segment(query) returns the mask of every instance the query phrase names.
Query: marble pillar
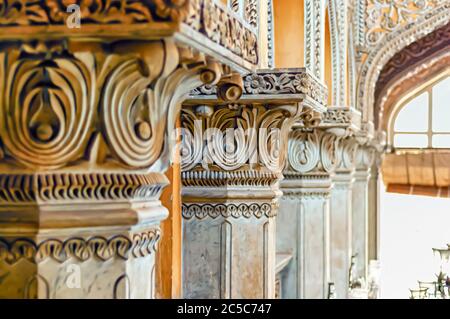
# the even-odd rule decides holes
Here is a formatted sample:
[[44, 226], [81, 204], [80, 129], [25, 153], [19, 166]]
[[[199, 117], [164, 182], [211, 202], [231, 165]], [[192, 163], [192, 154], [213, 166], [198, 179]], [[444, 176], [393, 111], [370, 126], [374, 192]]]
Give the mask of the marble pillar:
[[289, 136], [289, 144], [288, 165], [284, 172], [285, 178], [281, 183], [283, 194], [280, 204], [280, 211], [277, 224], [277, 253], [292, 254], [292, 260], [286, 268], [282, 286], [283, 290], [282, 294], [284, 298], [297, 298], [322, 299], [327, 297], [330, 274], [330, 193], [332, 185], [331, 177], [336, 161], [336, 136], [319, 130], [307, 131], [297, 129]]
[[361, 277], [367, 280], [368, 271], [369, 251], [368, 253], [369, 245], [369, 189], [370, 169], [372, 164], [373, 152], [369, 147], [363, 146], [358, 146], [356, 153], [356, 162], [355, 179], [353, 187], [352, 198], [352, 252], [355, 256], [355, 270], [354, 275], [355, 279]]
[[352, 189], [354, 178], [352, 170], [337, 170], [333, 177], [333, 188], [331, 192], [330, 216], [331, 258], [331, 280], [335, 285], [337, 299], [344, 299], [348, 297], [349, 281], [349, 273], [352, 250]]
[[244, 78], [244, 93], [238, 103], [232, 104], [211, 99], [202, 91], [183, 106], [181, 122], [184, 130], [182, 148], [183, 277], [184, 298], [275, 298], [276, 221], [281, 193], [279, 185], [287, 153], [288, 135], [292, 126], [299, 121], [305, 126], [316, 126], [321, 115], [316, 112], [324, 109], [325, 93], [319, 100], [317, 95], [306, 101], [304, 94], [297, 90], [304, 90], [301, 85], [294, 88], [285, 100], [282, 92], [272, 91], [265, 81], [277, 81], [282, 78], [305, 78], [304, 84], [313, 85], [317, 92], [324, 91], [323, 87], [302, 69], [285, 70], [263, 70]]

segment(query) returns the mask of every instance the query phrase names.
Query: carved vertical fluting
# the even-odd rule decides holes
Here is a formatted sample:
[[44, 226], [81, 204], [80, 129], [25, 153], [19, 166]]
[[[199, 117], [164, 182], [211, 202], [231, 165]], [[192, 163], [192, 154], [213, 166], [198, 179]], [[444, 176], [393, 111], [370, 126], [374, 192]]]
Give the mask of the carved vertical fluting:
[[4, 43], [0, 53], [0, 134], [1, 142], [0, 177], [0, 277], [0, 297], [9, 298], [150, 298], [154, 296], [154, 276], [155, 252], [160, 236], [159, 223], [168, 214], [159, 201], [160, 192], [168, 182], [163, 172], [168, 165], [172, 146], [171, 138], [176, 114], [186, 95], [205, 80], [216, 81], [214, 77], [206, 76], [210, 66], [201, 55], [187, 49], [179, 49], [172, 41], [124, 41], [97, 43], [67, 41], [62, 42]]
[[294, 130], [289, 137], [288, 162], [284, 171], [285, 178], [281, 183], [283, 194], [280, 204], [280, 211], [277, 223], [277, 253], [293, 253], [293, 259], [287, 267], [286, 274], [284, 278], [282, 296], [286, 298], [326, 298], [329, 279], [329, 263], [330, 253], [329, 220], [330, 216], [329, 197], [332, 186], [331, 178], [336, 162], [336, 148], [338, 139], [335, 135], [319, 130], [310, 131], [299, 128]]

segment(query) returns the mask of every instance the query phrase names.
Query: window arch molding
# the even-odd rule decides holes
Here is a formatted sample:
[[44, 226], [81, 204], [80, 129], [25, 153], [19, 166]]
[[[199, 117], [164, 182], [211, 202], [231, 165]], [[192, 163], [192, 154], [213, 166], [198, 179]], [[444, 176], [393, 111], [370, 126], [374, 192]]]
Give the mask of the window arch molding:
[[[431, 79], [417, 86], [400, 97], [394, 105], [390, 112], [387, 127], [389, 145], [396, 149], [422, 149], [427, 148], [450, 149], [450, 68], [448, 68]], [[442, 129], [442, 119], [435, 115], [442, 111], [449, 119]], [[443, 105], [443, 97], [447, 93], [448, 101], [448, 105]], [[407, 126], [409, 120], [411, 127], [405, 129], [405, 122]], [[412, 118], [406, 119], [407, 115], [412, 116]], [[411, 108], [416, 108], [414, 113]], [[419, 123], [423, 126], [417, 125]]]

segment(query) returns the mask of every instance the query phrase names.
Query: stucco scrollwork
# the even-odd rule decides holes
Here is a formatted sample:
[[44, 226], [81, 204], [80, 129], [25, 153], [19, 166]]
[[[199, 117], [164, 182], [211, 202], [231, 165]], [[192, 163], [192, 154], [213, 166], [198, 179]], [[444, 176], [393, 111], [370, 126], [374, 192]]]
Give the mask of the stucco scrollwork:
[[341, 170], [350, 171], [355, 169], [356, 157], [356, 153], [358, 148], [358, 144], [355, 139], [350, 137], [340, 139], [337, 145], [337, 164], [336, 169]]
[[291, 173], [295, 172], [304, 174], [307, 173], [316, 173], [318, 172], [331, 173], [334, 169], [337, 163], [337, 145], [339, 138], [333, 134], [330, 134], [320, 130], [314, 130], [311, 132], [299, 130], [294, 130], [289, 136], [289, 140], [288, 163], [285, 172]]
[[125, 260], [132, 258], [144, 257], [155, 252], [160, 235], [159, 229], [153, 229], [145, 232], [128, 235], [118, 235], [108, 238], [101, 236], [96, 236], [87, 238], [79, 237], [68, 238], [63, 240], [49, 238], [39, 242], [26, 238], [17, 238], [10, 241], [0, 237], [0, 261], [4, 261], [11, 265], [16, 263], [23, 259], [29, 260], [31, 262], [42, 262], [48, 258], [50, 258], [60, 263], [66, 262], [70, 257], [82, 262], [95, 258], [105, 261], [116, 257]]
[[220, 68], [213, 77], [201, 77], [210, 65], [206, 63], [203, 56], [180, 49], [170, 42], [153, 41], [137, 43], [124, 42], [110, 44], [110, 54], [105, 54], [89, 50], [89, 46], [73, 52], [62, 43], [13, 46], [1, 52], [0, 84], [2, 114], [0, 118], [1, 136], [3, 143], [2, 156], [12, 163], [32, 169], [54, 169], [76, 164], [79, 160], [91, 160], [95, 153], [112, 156], [123, 166], [138, 168], [164, 167], [173, 146], [171, 137], [181, 102], [194, 87], [201, 85], [204, 78], [217, 82], [221, 76]]
[[393, 0], [369, 0], [367, 5], [366, 34], [366, 41], [369, 46], [373, 46], [379, 43], [383, 37], [390, 32], [397, 29], [402, 26], [413, 22], [434, 8], [445, 2], [445, 0]]
[[[301, 112], [297, 106], [276, 107], [272, 109], [264, 106], [230, 105], [225, 107], [199, 106], [190, 108], [184, 107], [182, 111], [183, 137], [181, 153], [182, 157], [182, 170], [189, 170], [199, 165], [208, 170], [214, 167], [227, 171], [236, 170], [240, 168], [254, 168], [263, 167], [272, 171], [280, 171], [284, 163], [287, 135], [295, 120], [301, 116]], [[204, 113], [205, 107], [208, 113]]]
[[364, 122], [372, 121], [374, 114], [375, 86], [379, 75], [383, 67], [394, 55], [405, 47], [450, 22], [450, 1], [445, 1], [430, 10], [425, 14], [419, 17], [414, 21], [400, 26], [393, 31], [385, 35], [382, 42], [378, 42], [371, 50], [364, 62], [359, 73], [357, 100], [357, 109], [363, 111], [363, 118]]

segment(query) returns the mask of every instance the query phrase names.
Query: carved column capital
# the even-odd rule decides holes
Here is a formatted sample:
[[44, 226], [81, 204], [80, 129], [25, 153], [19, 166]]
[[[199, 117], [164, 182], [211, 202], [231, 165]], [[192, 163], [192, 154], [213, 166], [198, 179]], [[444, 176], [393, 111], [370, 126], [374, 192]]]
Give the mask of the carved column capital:
[[[289, 133], [294, 124], [309, 127], [319, 125], [326, 98], [326, 89], [304, 69], [270, 69], [243, 76], [243, 95], [234, 104], [213, 96], [221, 89], [217, 86], [204, 86], [193, 91], [189, 100], [183, 105], [181, 119], [183, 132], [181, 152], [182, 164], [183, 227], [185, 240], [183, 249], [184, 285], [185, 297], [198, 298], [273, 298], [275, 278], [275, 219], [278, 209], [278, 201], [281, 194], [279, 184], [286, 161]], [[251, 271], [231, 275], [230, 267], [236, 263]], [[204, 277], [204, 266], [198, 263], [199, 256], [206, 256], [208, 263], [208, 272], [211, 276]], [[242, 244], [242, 238], [252, 238]]]
[[[0, 51], [0, 196], [0, 222], [3, 226], [0, 235], [0, 276], [5, 276], [0, 286], [0, 297], [33, 298], [117, 298], [121, 297], [148, 298], [154, 295], [154, 252], [160, 236], [159, 223], [168, 213], [159, 200], [162, 189], [168, 182], [163, 173], [169, 165], [173, 145], [173, 132], [182, 102], [192, 89], [203, 84], [218, 84], [227, 94], [233, 74], [229, 68], [218, 64], [194, 49], [180, 45], [171, 39], [155, 40], [80, 40], [68, 39], [4, 42]], [[67, 261], [76, 268], [81, 279], [76, 289], [70, 289], [67, 283], [71, 273], [66, 271]], [[242, 90], [242, 83], [238, 82], [231, 87]], [[48, 259], [56, 262], [49, 266]], [[138, 271], [139, 266], [147, 271]]]
[[348, 137], [340, 139], [338, 146], [338, 159], [337, 172], [351, 172], [355, 170], [356, 153], [358, 146], [357, 141], [352, 137]]

